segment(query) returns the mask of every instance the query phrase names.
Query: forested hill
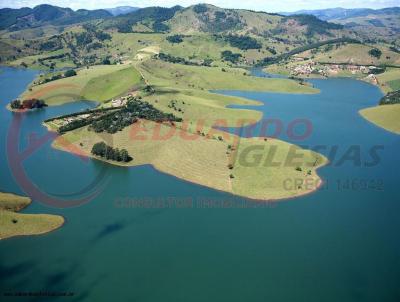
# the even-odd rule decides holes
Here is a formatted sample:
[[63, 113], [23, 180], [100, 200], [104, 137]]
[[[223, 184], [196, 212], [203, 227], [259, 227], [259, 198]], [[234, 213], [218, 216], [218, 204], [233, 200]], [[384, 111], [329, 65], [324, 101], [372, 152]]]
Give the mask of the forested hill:
[[113, 16], [110, 12], [101, 9], [97, 10], [88, 10], [82, 9], [75, 11], [69, 8], [63, 8], [51, 5], [43, 4], [44, 5], [39, 5], [33, 8], [24, 8], [16, 9], [6, 8], [0, 9], [0, 29], [6, 29], [17, 30], [25, 28], [36, 27], [47, 24], [58, 25], [67, 25], [97, 19], [107, 18]]
[[350, 36], [354, 37], [354, 33], [343, 29], [343, 26], [320, 20], [313, 16], [304, 15], [286, 16], [246, 10], [230, 9], [225, 9], [206, 4], [199, 4], [185, 8], [178, 6], [170, 8], [151, 7], [137, 10], [137, 11], [110, 19], [103, 24], [106, 29], [114, 29], [124, 33], [141, 31], [154, 32], [168, 32], [187, 35], [200, 33], [217, 34], [232, 34], [257, 36], [263, 38], [277, 38], [290, 43], [296, 41], [313, 42], [346, 36]]
[[114, 29], [121, 33], [138, 32], [168, 32], [181, 34], [204, 33], [216, 34], [221, 33], [260, 36], [264, 38], [273, 37], [291, 42], [296, 41], [305, 41], [312, 42], [352, 35], [349, 31], [343, 30], [343, 26], [323, 21], [313, 16], [300, 15], [292, 16], [286, 16], [246, 10], [228, 9], [219, 8], [212, 5], [200, 4], [184, 8], [180, 6], [175, 6], [170, 8], [156, 7], [149, 7], [135, 10], [129, 13], [113, 15], [117, 12], [108, 10], [80, 10], [74, 11], [69, 8], [63, 8], [44, 4], [33, 8], [9, 9], [0, 9], [0, 29], [8, 29], [14, 31], [25, 28], [38, 27], [44, 25], [67, 25], [84, 22], [96, 19], [103, 19], [102, 29]]

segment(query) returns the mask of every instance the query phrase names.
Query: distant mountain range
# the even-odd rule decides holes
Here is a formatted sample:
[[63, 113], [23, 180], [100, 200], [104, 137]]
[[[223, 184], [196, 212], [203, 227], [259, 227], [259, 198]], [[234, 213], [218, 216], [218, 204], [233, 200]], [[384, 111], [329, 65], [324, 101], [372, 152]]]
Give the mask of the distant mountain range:
[[175, 6], [170, 8], [158, 7], [150, 7], [142, 8], [126, 6], [105, 9], [91, 10], [80, 9], [75, 11], [69, 8], [65, 8], [45, 4], [30, 8], [12, 9], [8, 8], [0, 9], [0, 30], [7, 29], [11, 31], [48, 25], [62, 26], [99, 19], [103, 20], [101, 29], [115, 29], [122, 33], [137, 32], [169, 32], [182, 34], [201, 33], [220, 33], [246, 35], [254, 35], [262, 37], [273, 37], [281, 42], [291, 42], [302, 45], [328, 39], [347, 37], [367, 40], [379, 38], [396, 39], [400, 38], [400, 7], [387, 8], [378, 10], [368, 9], [350, 9], [338, 8], [319, 10], [304, 10], [291, 13], [272, 14], [240, 9], [225, 9], [206, 4], [200, 4], [188, 7]]
[[106, 10], [112, 14], [113, 16], [117, 16], [127, 14], [135, 11], [141, 8], [138, 7], [124, 6], [120, 6], [113, 8], [108, 8], [104, 10]]
[[6, 8], [0, 9], [0, 29], [4, 29], [8, 28], [15, 30], [32, 27], [35, 27], [50, 23], [56, 25], [65, 25], [97, 19], [112, 17], [112, 14], [106, 10], [101, 9], [97, 10], [90, 10], [80, 9], [76, 11], [69, 8], [63, 8], [51, 5], [43, 4], [44, 5], [39, 5], [33, 8], [28, 8], [28, 7], [17, 9]]
[[337, 20], [342, 20], [352, 18], [361, 17], [365, 17], [369, 15], [385, 15], [400, 14], [400, 7], [390, 7], [392, 8], [377, 9], [377, 10], [365, 8], [349, 9], [341, 8], [337, 8], [314, 10], [302, 10], [294, 12], [286, 12], [280, 13], [287, 16], [302, 14], [313, 15], [322, 20], [328, 21]]

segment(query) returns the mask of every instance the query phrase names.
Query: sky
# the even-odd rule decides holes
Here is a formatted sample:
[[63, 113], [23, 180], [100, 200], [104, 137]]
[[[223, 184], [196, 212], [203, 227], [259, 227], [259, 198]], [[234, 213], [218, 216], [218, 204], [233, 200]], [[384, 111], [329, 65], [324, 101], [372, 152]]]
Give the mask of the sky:
[[129, 6], [140, 7], [157, 6], [170, 7], [175, 5], [188, 6], [202, 2], [210, 3], [223, 8], [240, 8], [272, 12], [288, 12], [306, 9], [320, 9], [336, 7], [353, 8], [382, 8], [387, 7], [400, 6], [400, 0], [311, 0], [265, 0], [257, 1], [227, 0], [173, 0], [0, 0], [0, 7], [20, 8], [21, 7], [32, 7], [42, 3], [50, 4], [62, 7], [69, 7], [73, 9], [77, 9], [82, 8], [91, 9], [110, 8], [118, 6]]

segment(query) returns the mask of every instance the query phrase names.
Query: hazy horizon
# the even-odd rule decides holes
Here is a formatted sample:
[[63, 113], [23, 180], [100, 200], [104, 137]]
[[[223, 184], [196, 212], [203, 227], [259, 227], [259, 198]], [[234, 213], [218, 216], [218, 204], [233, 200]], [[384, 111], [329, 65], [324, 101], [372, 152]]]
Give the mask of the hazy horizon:
[[[266, 3], [243, 3], [242, 1], [234, 0], [229, 1], [225, 0], [211, 0], [204, 3], [212, 4], [224, 8], [250, 9], [254, 10], [270, 12], [292, 12], [300, 10], [316, 10], [321, 9], [344, 8], [350, 9], [353, 8], [365, 8], [378, 9], [390, 7], [396, 7], [400, 6], [400, 0], [367, 0], [363, 1], [359, 0], [350, 1], [346, 0], [342, 0], [336, 1], [333, 7], [332, 2], [328, 0], [289, 0], [284, 2], [275, 0], [269, 1]], [[72, 0], [68, 1], [54, 0], [45, 1], [31, 0], [9, 1], [11, 0], [0, 0], [0, 8], [10, 8], [33, 7], [42, 4], [48, 4], [61, 7], [68, 7], [74, 9], [103, 9], [112, 8], [120, 6], [142, 7], [156, 6], [171, 7], [175, 5], [180, 5], [184, 7], [203, 2], [202, 1], [182, 0], [184, 1], [170, 0], [159, 1], [155, 0], [145, 1], [140, 0], [138, 1], [116, 0], [107, 1], [103, 0], [98, 1], [88, 0], [90, 1]]]

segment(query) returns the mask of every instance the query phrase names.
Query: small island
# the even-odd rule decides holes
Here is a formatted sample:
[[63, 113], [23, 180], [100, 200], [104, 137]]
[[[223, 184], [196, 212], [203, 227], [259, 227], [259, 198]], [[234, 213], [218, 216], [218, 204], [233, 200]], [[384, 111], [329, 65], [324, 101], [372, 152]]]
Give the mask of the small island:
[[10, 102], [9, 107], [11, 110], [16, 111], [21, 110], [25, 110], [40, 109], [48, 106], [45, 102], [45, 101], [39, 99], [33, 98], [29, 98], [31, 99], [26, 99], [22, 101], [20, 99], [16, 99]]
[[58, 215], [42, 214], [23, 214], [18, 212], [27, 207], [31, 202], [30, 198], [8, 193], [4, 193], [0, 192], [0, 240], [17, 236], [36, 235], [47, 233], [60, 228], [64, 223], [64, 218]]

